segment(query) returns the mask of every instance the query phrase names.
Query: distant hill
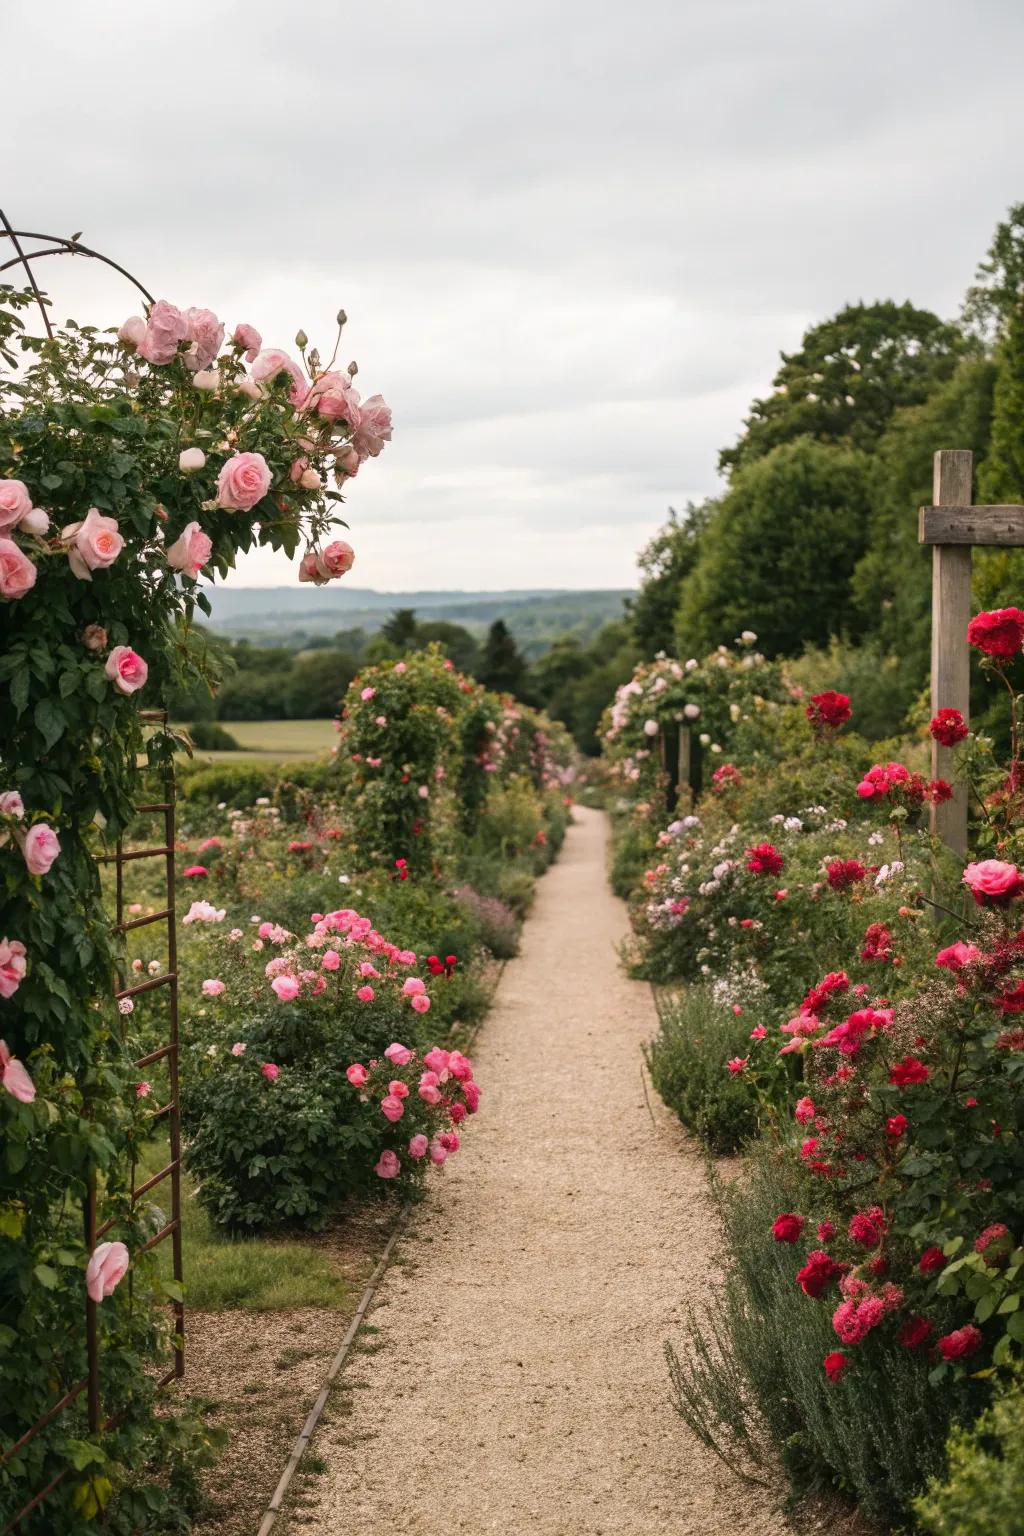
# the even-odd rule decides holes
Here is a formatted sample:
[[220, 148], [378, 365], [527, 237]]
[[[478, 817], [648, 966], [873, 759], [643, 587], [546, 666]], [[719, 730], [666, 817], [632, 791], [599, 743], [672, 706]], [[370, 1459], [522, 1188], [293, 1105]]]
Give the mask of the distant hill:
[[204, 589], [212, 608], [210, 627], [226, 635], [265, 643], [300, 645], [305, 637], [331, 635], [340, 630], [360, 628], [369, 633], [376, 632], [396, 608], [413, 608], [419, 618], [455, 622], [481, 637], [496, 619], [504, 619], [522, 648], [531, 656], [542, 653], [558, 636], [573, 635], [585, 643], [607, 622], [621, 617], [630, 589], [600, 589], [589, 591], [538, 589], [499, 591], [434, 591], [393, 593], [357, 588], [226, 588], [210, 586]]

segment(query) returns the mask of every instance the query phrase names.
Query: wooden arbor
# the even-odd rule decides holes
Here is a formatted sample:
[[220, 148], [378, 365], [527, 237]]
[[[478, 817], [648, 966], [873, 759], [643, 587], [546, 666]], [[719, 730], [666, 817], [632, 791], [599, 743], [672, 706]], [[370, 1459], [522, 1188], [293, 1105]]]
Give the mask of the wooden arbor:
[[[933, 505], [919, 509], [919, 541], [933, 548], [931, 676], [932, 714], [945, 707], [957, 708], [969, 720], [969, 649], [965, 635], [971, 615], [972, 546], [1024, 547], [1024, 505], [976, 506], [972, 504], [973, 454], [968, 450], [941, 450], [934, 455]], [[967, 788], [957, 785], [952, 800], [932, 807], [932, 828], [959, 858], [967, 853]], [[932, 741], [932, 776], [953, 779], [950, 750]]]

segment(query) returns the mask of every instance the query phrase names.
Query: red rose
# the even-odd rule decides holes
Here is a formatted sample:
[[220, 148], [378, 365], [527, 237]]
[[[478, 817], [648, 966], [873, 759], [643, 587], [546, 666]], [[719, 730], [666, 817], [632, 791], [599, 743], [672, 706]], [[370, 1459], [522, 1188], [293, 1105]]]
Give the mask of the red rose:
[[974, 1243], [975, 1252], [985, 1256], [986, 1265], [998, 1266], [1005, 1261], [1013, 1247], [1013, 1238], [1008, 1227], [1002, 1223], [995, 1223], [985, 1228]]
[[918, 1269], [923, 1274], [933, 1273], [944, 1268], [947, 1261], [942, 1249], [936, 1245], [926, 1249], [922, 1254], [918, 1263]]
[[776, 1218], [772, 1227], [773, 1236], [776, 1241], [793, 1244], [798, 1241], [805, 1223], [803, 1217], [794, 1213], [783, 1213]]
[[993, 1006], [1004, 1013], [1019, 1013], [1024, 1012], [1024, 981], [1020, 981], [1011, 989], [1006, 990], [996, 996], [993, 1000]]
[[906, 1116], [902, 1114], [897, 1114], [888, 1118], [886, 1124], [886, 1128], [887, 1134], [890, 1138], [897, 1139], [901, 1138], [906, 1132], [909, 1123]]
[[953, 795], [953, 788], [946, 780], [940, 779], [929, 780], [925, 787], [924, 796], [930, 803], [939, 804], [949, 801]]
[[806, 715], [817, 733], [822, 734], [829, 730], [835, 730], [851, 718], [851, 710], [849, 697], [832, 689], [812, 696], [806, 708]]
[[842, 1266], [836, 1263], [828, 1253], [822, 1250], [816, 1250], [809, 1253], [806, 1263], [796, 1276], [796, 1281], [805, 1295], [816, 1299], [823, 1295], [829, 1285], [842, 1271]]
[[823, 1364], [826, 1376], [830, 1382], [836, 1382], [840, 1380], [844, 1372], [851, 1362], [847, 1356], [841, 1351], [835, 1351], [828, 1354], [824, 1359]]
[[897, 1343], [902, 1347], [910, 1350], [922, 1348], [929, 1340], [933, 1331], [933, 1324], [926, 1318], [919, 1316], [912, 1316], [904, 1324], [897, 1335]]
[[832, 993], [847, 991], [851, 982], [844, 970], [827, 974], [821, 982], [807, 993], [801, 1006], [803, 1012], [818, 1014], [827, 1004]]
[[930, 1075], [928, 1067], [918, 1059], [912, 1056], [907, 1056], [893, 1066], [889, 1075], [889, 1083], [901, 1087], [924, 1082]]
[[820, 1241], [828, 1243], [835, 1234], [835, 1226], [833, 1222], [828, 1219], [818, 1224], [817, 1229], [817, 1234]]
[[862, 950], [860, 956], [861, 960], [866, 962], [887, 960], [891, 955], [892, 934], [883, 923], [872, 923], [865, 931]]
[[951, 708], [944, 708], [939, 710], [930, 723], [930, 734], [941, 745], [951, 748], [969, 735], [969, 730], [959, 709]]
[[760, 875], [766, 874], [775, 875], [780, 874], [784, 866], [784, 859], [772, 843], [765, 842], [746, 849], [748, 858], [747, 868], [750, 872]]
[[855, 859], [838, 859], [830, 861], [827, 867], [827, 875], [828, 883], [833, 890], [844, 890], [848, 889], [865, 878], [867, 871], [864, 865]]
[[1024, 612], [1016, 608], [1006, 608], [979, 613], [970, 621], [967, 631], [968, 642], [987, 655], [1002, 660], [1012, 659], [1021, 649], [1024, 642]]
[[937, 1340], [937, 1346], [944, 1360], [951, 1361], [967, 1358], [975, 1353], [982, 1343], [981, 1331], [973, 1325], [968, 1324]]
[[848, 1229], [848, 1235], [854, 1243], [867, 1248], [877, 1247], [881, 1243], [886, 1227], [883, 1213], [880, 1207], [875, 1206], [866, 1211], [856, 1212], [851, 1218]]

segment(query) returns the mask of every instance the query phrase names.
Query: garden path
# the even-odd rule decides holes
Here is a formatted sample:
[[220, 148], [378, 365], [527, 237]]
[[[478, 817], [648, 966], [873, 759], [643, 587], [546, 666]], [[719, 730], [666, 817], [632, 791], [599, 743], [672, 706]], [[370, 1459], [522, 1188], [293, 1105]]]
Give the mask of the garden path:
[[683, 1305], [704, 1297], [713, 1283], [715, 1237], [700, 1157], [642, 1079], [640, 1045], [657, 1027], [650, 989], [622, 974], [615, 949], [627, 926], [624, 906], [608, 891], [605, 874], [606, 820], [599, 812], [580, 809], [560, 860], [542, 880], [519, 958], [508, 965], [473, 1056], [484, 1099], [458, 1154], [434, 1180], [379, 1294], [372, 1351], [352, 1360], [344, 1373], [354, 1389], [342, 1416], [334, 1407], [312, 1446], [328, 1465], [323, 1475], [303, 1480], [302, 1525], [326, 1536], [444, 1536], [453, 1531], [516, 1536], [785, 1536], [786, 1524], [764, 1492], [740, 1483], [689, 1434], [669, 1404], [663, 1340], [679, 1336]]

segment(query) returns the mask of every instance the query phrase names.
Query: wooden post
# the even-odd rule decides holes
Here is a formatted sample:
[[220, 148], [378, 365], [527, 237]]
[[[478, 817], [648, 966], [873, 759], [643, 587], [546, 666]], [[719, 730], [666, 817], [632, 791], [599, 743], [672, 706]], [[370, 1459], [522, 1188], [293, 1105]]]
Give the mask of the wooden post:
[[[969, 720], [969, 651], [965, 636], [971, 613], [972, 548], [970, 544], [934, 544], [933, 549], [931, 673], [931, 703], [933, 716], [940, 708], [955, 707]], [[934, 455], [934, 505], [970, 507], [972, 502], [972, 453], [968, 450], [941, 450]], [[959, 858], [967, 856], [967, 791], [964, 785], [955, 785], [953, 799], [931, 807], [931, 828]], [[951, 751], [932, 741], [932, 777], [954, 780]]]
[[679, 747], [677, 781], [676, 805], [685, 804], [688, 810], [692, 808], [693, 798], [691, 786], [691, 732], [689, 727], [681, 724], [679, 728]]

